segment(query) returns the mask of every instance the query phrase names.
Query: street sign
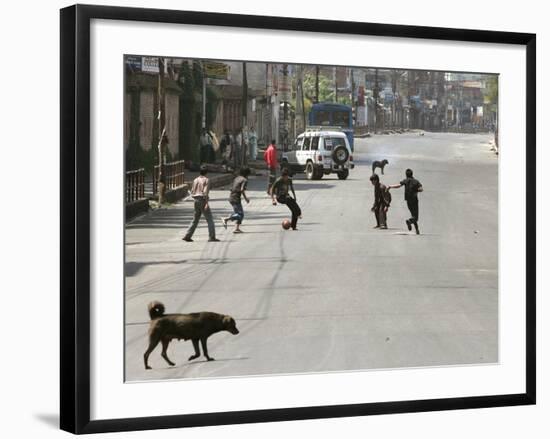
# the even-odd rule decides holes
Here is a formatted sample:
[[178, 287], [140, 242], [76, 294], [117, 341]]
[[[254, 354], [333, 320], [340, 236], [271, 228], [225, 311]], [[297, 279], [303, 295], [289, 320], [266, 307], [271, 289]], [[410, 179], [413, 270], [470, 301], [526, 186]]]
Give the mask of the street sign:
[[206, 77], [211, 79], [224, 80], [230, 80], [230, 66], [226, 64], [217, 62], [208, 61], [204, 63], [204, 69]]
[[132, 71], [141, 71], [142, 61], [141, 57], [137, 56], [127, 56], [126, 58], [126, 62], [127, 66], [131, 68]]

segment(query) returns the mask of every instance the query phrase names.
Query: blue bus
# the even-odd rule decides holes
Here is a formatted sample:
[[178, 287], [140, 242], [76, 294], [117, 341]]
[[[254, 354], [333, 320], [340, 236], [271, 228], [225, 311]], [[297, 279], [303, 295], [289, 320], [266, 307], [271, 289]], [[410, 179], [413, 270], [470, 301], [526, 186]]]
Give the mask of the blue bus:
[[354, 150], [354, 135], [352, 110], [351, 106], [337, 103], [318, 103], [313, 105], [308, 116], [308, 122], [310, 126], [331, 126], [341, 128], [346, 135], [352, 151]]

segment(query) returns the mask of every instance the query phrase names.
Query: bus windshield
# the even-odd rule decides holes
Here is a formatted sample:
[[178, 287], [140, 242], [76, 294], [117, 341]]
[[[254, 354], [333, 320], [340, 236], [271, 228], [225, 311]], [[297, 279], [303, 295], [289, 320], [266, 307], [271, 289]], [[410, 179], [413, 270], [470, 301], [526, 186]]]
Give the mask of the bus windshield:
[[330, 112], [328, 111], [319, 111], [314, 113], [314, 118], [315, 116], [314, 123], [316, 125], [330, 126]]
[[350, 117], [349, 112], [345, 111], [335, 111], [333, 114], [333, 124], [336, 126], [343, 127], [341, 128], [346, 128], [350, 127]]
[[336, 126], [345, 129], [349, 129], [353, 128], [352, 117], [352, 108], [347, 105], [331, 103], [317, 103], [312, 106], [309, 115], [309, 124], [317, 126]]

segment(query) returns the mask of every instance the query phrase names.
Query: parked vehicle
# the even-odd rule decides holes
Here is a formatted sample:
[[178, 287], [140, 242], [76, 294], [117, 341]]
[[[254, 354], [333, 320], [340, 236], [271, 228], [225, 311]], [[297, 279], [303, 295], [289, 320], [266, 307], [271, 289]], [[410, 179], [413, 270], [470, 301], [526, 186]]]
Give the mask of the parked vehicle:
[[311, 180], [320, 179], [325, 175], [336, 173], [339, 179], [344, 180], [349, 176], [349, 171], [354, 168], [352, 151], [347, 137], [345, 132], [338, 127], [324, 127], [308, 127], [304, 133], [298, 135], [293, 145], [290, 146], [289, 150], [283, 153], [281, 163], [281, 168], [288, 168], [291, 174], [305, 172], [307, 179]]

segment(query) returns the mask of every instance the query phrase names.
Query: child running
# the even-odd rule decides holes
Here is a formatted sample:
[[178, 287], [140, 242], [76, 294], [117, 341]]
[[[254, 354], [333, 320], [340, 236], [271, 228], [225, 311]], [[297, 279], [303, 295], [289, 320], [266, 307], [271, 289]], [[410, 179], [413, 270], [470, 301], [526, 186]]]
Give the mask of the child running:
[[231, 220], [236, 222], [235, 228], [233, 232], [234, 234], [243, 233], [240, 226], [244, 217], [244, 212], [241, 200], [241, 195], [248, 204], [250, 201], [245, 192], [248, 181], [248, 177], [250, 174], [250, 170], [247, 166], [240, 169], [239, 177], [238, 175], [234, 180], [230, 192], [229, 201], [233, 209], [234, 213], [226, 218], [222, 217], [221, 220], [225, 229], [227, 229], [227, 222]]
[[398, 184], [388, 186], [388, 188], [399, 188], [404, 185], [405, 190], [404, 194], [407, 205], [412, 217], [405, 221], [408, 229], [410, 232], [412, 230], [411, 225], [414, 225], [417, 236], [420, 233], [418, 224], [419, 216], [419, 210], [418, 193], [423, 191], [422, 185], [418, 180], [413, 177], [413, 171], [410, 169], [406, 169], [406, 178]]

